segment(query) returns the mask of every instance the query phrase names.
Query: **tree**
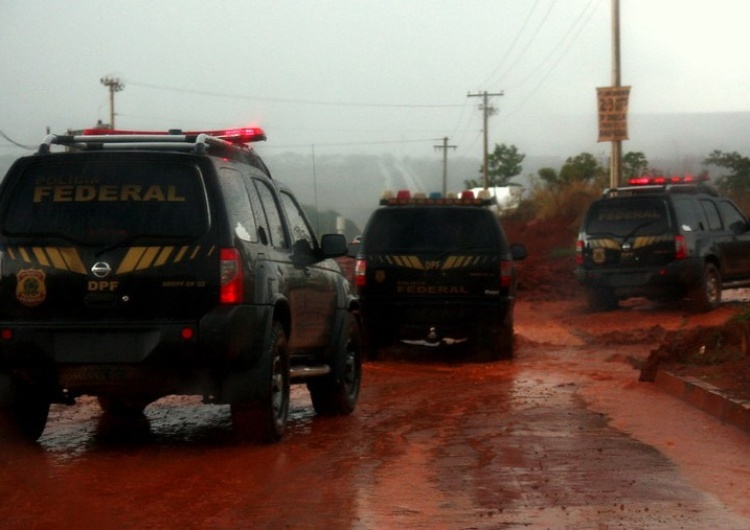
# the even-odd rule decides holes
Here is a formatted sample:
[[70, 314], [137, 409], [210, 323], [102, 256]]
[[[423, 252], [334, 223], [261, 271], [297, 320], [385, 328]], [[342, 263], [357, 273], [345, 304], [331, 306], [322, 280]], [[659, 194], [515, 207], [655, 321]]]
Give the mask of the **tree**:
[[545, 183], [547, 187], [552, 188], [560, 186], [560, 179], [557, 172], [554, 168], [545, 167], [539, 169], [537, 173], [540, 179]]
[[[510, 179], [522, 172], [522, 163], [526, 155], [518, 152], [516, 145], [496, 144], [494, 152], [488, 155], [487, 166], [488, 187], [501, 186], [508, 186]], [[485, 183], [474, 179], [464, 181], [467, 188], [483, 187]], [[480, 168], [480, 173], [483, 173], [483, 168]]]
[[704, 161], [704, 165], [713, 165], [727, 169], [731, 172], [717, 179], [717, 185], [727, 193], [734, 195], [738, 195], [750, 191], [750, 158], [745, 157], [736, 152], [729, 153], [725, 153], [719, 150], [715, 150]]
[[644, 153], [640, 152], [627, 152], [623, 157], [622, 161], [623, 163], [624, 177], [627, 179], [637, 177], [644, 173], [648, 169], [649, 163]]
[[561, 184], [570, 184], [574, 182], [581, 182], [588, 183], [606, 175], [604, 169], [592, 154], [584, 152], [574, 157], [569, 157], [561, 169], [559, 175], [559, 180]]

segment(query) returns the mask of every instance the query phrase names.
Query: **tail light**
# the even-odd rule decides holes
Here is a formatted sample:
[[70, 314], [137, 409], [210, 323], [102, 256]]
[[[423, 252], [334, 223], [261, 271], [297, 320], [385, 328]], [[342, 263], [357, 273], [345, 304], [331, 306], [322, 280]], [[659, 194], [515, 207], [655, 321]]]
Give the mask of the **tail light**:
[[575, 259], [576, 265], [583, 265], [584, 261], [583, 250], [584, 252], [584, 241], [579, 239], [576, 244], [576, 254]]
[[676, 235], [675, 238], [675, 259], [684, 259], [689, 257], [688, 247], [684, 235]]
[[355, 265], [354, 278], [354, 282], [356, 287], [361, 287], [365, 286], [366, 280], [366, 260], [362, 259], [358, 259]]
[[507, 260], [500, 261], [500, 283], [501, 287], [505, 288], [509, 288], [512, 283], [512, 262]]
[[234, 248], [222, 248], [220, 252], [220, 303], [225, 304], [241, 304], [244, 300], [244, 277], [242, 264], [239, 251]]

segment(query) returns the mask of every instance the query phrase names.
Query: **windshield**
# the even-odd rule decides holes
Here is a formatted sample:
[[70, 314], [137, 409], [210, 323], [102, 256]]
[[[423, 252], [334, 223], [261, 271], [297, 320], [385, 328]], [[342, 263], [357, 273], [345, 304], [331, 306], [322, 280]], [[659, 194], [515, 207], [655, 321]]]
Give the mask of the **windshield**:
[[188, 164], [155, 161], [78, 159], [64, 162], [49, 160], [33, 166], [17, 179], [10, 206], [2, 223], [3, 232], [10, 235], [56, 235], [77, 243], [87, 245], [113, 244], [124, 239], [153, 236], [183, 238], [197, 237], [205, 232], [208, 226], [207, 206], [201, 176], [197, 168]]
[[406, 207], [390, 207], [376, 211], [364, 239], [367, 252], [418, 251], [437, 251], [488, 250], [497, 248], [499, 233], [498, 225], [492, 213], [480, 208], [445, 207], [447, 208], [433, 207], [416, 208]]
[[625, 201], [609, 200], [593, 203], [588, 218], [586, 230], [589, 235], [611, 235], [621, 237], [627, 237], [645, 235], [659, 235], [669, 231], [669, 218], [665, 202], [656, 198], [629, 198]]

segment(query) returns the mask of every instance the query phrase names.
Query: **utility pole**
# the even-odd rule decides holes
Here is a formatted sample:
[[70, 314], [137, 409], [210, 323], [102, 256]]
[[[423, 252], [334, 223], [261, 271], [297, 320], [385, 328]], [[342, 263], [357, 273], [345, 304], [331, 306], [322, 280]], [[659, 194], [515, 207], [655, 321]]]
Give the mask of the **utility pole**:
[[448, 145], [448, 137], [444, 137], [442, 145], [435, 145], [434, 148], [443, 150], [443, 171], [442, 190], [442, 194], [444, 198], [447, 194], [447, 152], [449, 148], [456, 150], [456, 145]]
[[[612, 87], [621, 87], [620, 58], [620, 34], [619, 11], [619, 0], [612, 0]], [[613, 140], [611, 146], [610, 188], [618, 188], [621, 181], [622, 165], [622, 140]]]
[[124, 90], [124, 84], [117, 78], [104, 77], [99, 80], [103, 85], [108, 87], [110, 94], [110, 118], [109, 129], [115, 129], [115, 121], [114, 98], [114, 93]]
[[466, 97], [483, 97], [483, 102], [479, 107], [483, 112], [483, 145], [484, 149], [483, 156], [483, 168], [484, 188], [488, 189], [488, 120], [489, 116], [496, 114], [496, 109], [487, 103], [490, 96], [504, 96], [503, 92], [495, 93], [489, 93], [486, 91], [473, 94], [469, 93]]

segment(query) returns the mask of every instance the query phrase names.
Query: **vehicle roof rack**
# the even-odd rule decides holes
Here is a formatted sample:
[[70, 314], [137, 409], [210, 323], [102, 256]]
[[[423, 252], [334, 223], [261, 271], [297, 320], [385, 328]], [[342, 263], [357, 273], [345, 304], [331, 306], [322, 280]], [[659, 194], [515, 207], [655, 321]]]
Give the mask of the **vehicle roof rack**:
[[248, 150], [246, 146], [230, 142], [220, 138], [202, 133], [198, 134], [125, 134], [99, 135], [47, 135], [39, 148], [37, 154], [48, 154], [52, 145], [60, 145], [76, 150], [127, 149], [163, 149], [192, 151], [202, 153], [210, 146], [227, 149]]
[[711, 186], [701, 183], [670, 183], [672, 184], [628, 186], [619, 188], [607, 188], [603, 190], [602, 196], [606, 198], [613, 197], [640, 195], [658, 193], [690, 193], [695, 194], [702, 193], [713, 196], [719, 196], [718, 192]]

